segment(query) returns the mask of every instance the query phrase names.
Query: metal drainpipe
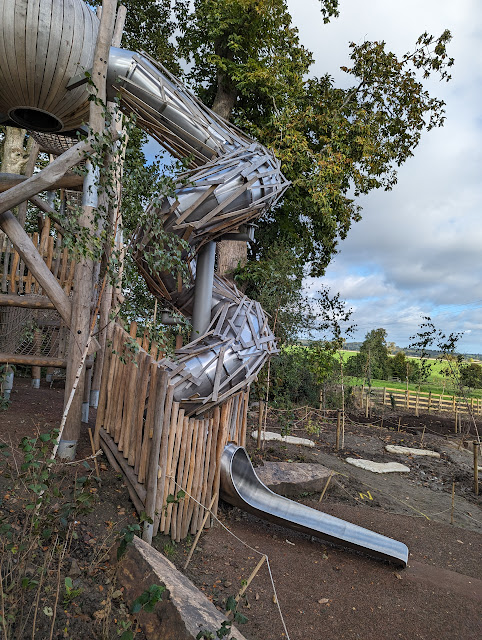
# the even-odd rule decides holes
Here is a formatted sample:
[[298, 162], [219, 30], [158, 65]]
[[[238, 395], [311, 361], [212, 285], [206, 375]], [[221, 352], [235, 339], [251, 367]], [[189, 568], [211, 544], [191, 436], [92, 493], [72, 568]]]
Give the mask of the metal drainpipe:
[[198, 254], [196, 266], [196, 274], [192, 323], [192, 328], [191, 341], [197, 338], [205, 332], [209, 325], [211, 317], [211, 310], [215, 260], [216, 246], [216, 242], [212, 241], [202, 247]]

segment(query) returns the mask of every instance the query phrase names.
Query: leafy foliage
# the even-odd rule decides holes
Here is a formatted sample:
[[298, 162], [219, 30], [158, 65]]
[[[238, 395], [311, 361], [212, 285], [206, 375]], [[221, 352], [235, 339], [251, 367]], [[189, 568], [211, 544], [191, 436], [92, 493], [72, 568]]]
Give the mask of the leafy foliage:
[[238, 608], [238, 602], [233, 596], [229, 596], [226, 602], [226, 611], [228, 614], [229, 618], [221, 623], [220, 628], [214, 632], [212, 631], [201, 630], [196, 636], [196, 640], [214, 640], [217, 638], [221, 639], [231, 634], [232, 626], [233, 622], [240, 624], [244, 624], [247, 622], [247, 618], [237, 610]]
[[[95, 497], [90, 491], [91, 484], [95, 477], [89, 463], [83, 461], [87, 472], [84, 476], [69, 474], [63, 464], [51, 459], [51, 452], [58, 435], [58, 429], [33, 437], [24, 437], [16, 451], [12, 452], [6, 444], [0, 442], [0, 472], [6, 484], [0, 503], [0, 565], [2, 576], [0, 583], [0, 628], [4, 638], [30, 637], [39, 602], [44, 602], [44, 614], [51, 618], [51, 629], [53, 634], [56, 617], [57, 599], [47, 579], [50, 572], [59, 574], [66, 553], [77, 536], [76, 529], [77, 519], [92, 509]], [[65, 607], [82, 591], [75, 586], [68, 575], [64, 581], [65, 589], [63, 599]]]
[[370, 386], [371, 379], [387, 379], [391, 373], [390, 365], [389, 354], [386, 342], [387, 333], [385, 329], [380, 328], [368, 332], [358, 354], [352, 357], [347, 361], [346, 372], [349, 375], [360, 377], [365, 379]]
[[135, 614], [142, 610], [149, 612], [153, 612], [156, 604], [162, 600], [162, 595], [166, 590], [165, 586], [153, 584], [138, 597], [134, 601], [131, 608], [131, 612]]
[[419, 363], [412, 359], [408, 359], [403, 351], [398, 351], [395, 356], [389, 360], [390, 368], [390, 373], [391, 377], [399, 378], [400, 380], [404, 380], [408, 379], [409, 382], [417, 382], [421, 380], [421, 368]]
[[250, 262], [244, 267], [239, 267], [235, 272], [235, 282], [242, 287], [248, 297], [259, 301], [264, 310], [271, 316], [271, 325], [281, 343], [291, 342], [301, 331], [308, 334], [314, 327], [315, 319], [310, 307], [309, 301], [302, 291], [302, 283], [304, 272], [303, 265], [292, 259], [292, 254], [289, 248], [282, 244], [275, 244], [267, 250], [264, 256], [260, 260]]
[[306, 405], [315, 406], [318, 400], [318, 383], [311, 369], [311, 358], [309, 348], [297, 345], [291, 345], [281, 349], [279, 356], [271, 360], [271, 368], [269, 398], [275, 406], [288, 407], [299, 405]]

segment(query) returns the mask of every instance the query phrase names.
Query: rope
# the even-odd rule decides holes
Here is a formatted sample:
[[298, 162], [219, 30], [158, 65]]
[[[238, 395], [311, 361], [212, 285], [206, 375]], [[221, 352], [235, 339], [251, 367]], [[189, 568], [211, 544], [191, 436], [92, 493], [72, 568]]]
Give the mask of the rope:
[[175, 480], [173, 476], [167, 476], [173, 480], [175, 485], [187, 495], [191, 499], [205, 510], [210, 512], [212, 516], [221, 526], [227, 532], [239, 542], [251, 551], [265, 558], [266, 563], [268, 570], [273, 591], [275, 602], [277, 606], [284, 631], [288, 640], [290, 640], [290, 638], [280, 606], [273, 576], [269, 561], [268, 555], [252, 547], [240, 538], [225, 525], [220, 520], [213, 512], [203, 505], [190, 494]]

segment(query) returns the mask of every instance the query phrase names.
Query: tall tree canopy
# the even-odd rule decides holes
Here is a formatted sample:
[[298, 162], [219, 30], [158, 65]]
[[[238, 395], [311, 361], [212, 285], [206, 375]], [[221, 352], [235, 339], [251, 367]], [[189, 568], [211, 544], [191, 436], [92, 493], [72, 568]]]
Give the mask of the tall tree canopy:
[[[319, 78], [309, 77], [313, 56], [300, 42], [285, 0], [196, 0], [191, 6], [180, 0], [175, 5], [180, 32], [178, 40], [179, 53], [190, 65], [186, 77], [203, 100], [274, 150], [281, 161], [285, 175], [294, 183], [281, 202], [263, 221], [253, 253], [258, 257], [276, 240], [290, 245], [301, 262], [310, 262], [313, 276], [322, 274], [341, 239], [345, 237], [352, 223], [361, 217], [356, 197], [378, 187], [389, 189], [396, 183], [396, 169], [412, 154], [420, 139], [422, 130], [443, 124], [444, 102], [430, 96], [417, 76], [417, 70], [425, 79], [434, 71], [449, 79], [446, 68], [453, 63], [445, 50], [451, 34], [446, 30], [438, 39], [424, 33], [416, 44], [415, 50], [399, 58], [387, 49], [384, 42], [366, 42], [361, 45], [350, 44], [350, 64], [342, 68], [353, 81], [347, 89], [337, 88], [329, 74]], [[338, 1], [320, 1], [320, 22], [337, 15]]]
[[[321, 275], [352, 225], [362, 217], [357, 197], [377, 188], [391, 189], [397, 181], [397, 169], [413, 154], [423, 131], [443, 125], [444, 103], [427, 92], [422, 83], [433, 73], [448, 81], [448, 68], [454, 63], [445, 50], [451, 37], [449, 30], [436, 38], [424, 32], [410, 53], [398, 57], [382, 42], [351, 43], [349, 61], [342, 68], [350, 80], [348, 88], [338, 88], [329, 74], [317, 78], [310, 74], [314, 56], [300, 42], [298, 31], [294, 26], [285, 0], [127, 0], [128, 18], [123, 46], [147, 51], [183, 78], [205, 103], [271, 148], [281, 161], [283, 171], [292, 184], [281, 202], [260, 221], [256, 242], [250, 249], [252, 259], [266, 259], [268, 249], [276, 244], [288, 247], [296, 261], [309, 266], [312, 275]], [[338, 15], [338, 0], [320, 0], [320, 26]]]

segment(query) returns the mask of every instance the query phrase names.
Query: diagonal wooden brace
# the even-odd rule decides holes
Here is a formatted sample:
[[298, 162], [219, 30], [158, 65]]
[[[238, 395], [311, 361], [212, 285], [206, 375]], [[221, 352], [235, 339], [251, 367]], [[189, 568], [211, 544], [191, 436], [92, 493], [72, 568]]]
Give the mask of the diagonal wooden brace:
[[72, 310], [70, 301], [57, 280], [48, 267], [40, 255], [32, 241], [11, 211], [5, 211], [0, 214], [0, 227], [8, 236], [19, 254], [36, 279], [40, 284], [44, 292], [52, 302], [57, 310], [60, 314], [68, 327], [70, 327]]
[[41, 171], [35, 174], [23, 182], [0, 194], [0, 214], [16, 206], [42, 191], [47, 190], [62, 178], [67, 171], [84, 159], [86, 155], [92, 150], [92, 141], [81, 141], [65, 152], [56, 159]]

